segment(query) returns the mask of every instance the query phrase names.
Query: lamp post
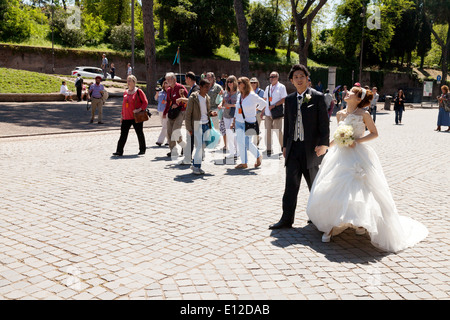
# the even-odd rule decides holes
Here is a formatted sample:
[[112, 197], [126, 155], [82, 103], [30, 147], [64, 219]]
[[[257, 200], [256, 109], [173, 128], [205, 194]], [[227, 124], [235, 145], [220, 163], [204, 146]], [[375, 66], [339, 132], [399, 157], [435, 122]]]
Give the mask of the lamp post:
[[52, 17], [51, 27], [52, 31], [52, 73], [55, 73], [55, 69], [54, 54], [54, 25], [53, 21], [54, 17], [54, 4], [53, 0], [52, 1], [51, 3]]
[[134, 59], [135, 41], [134, 19], [134, 0], [132, 0], [131, 3], [131, 38], [132, 42], [131, 47], [132, 54], [131, 61], [132, 74], [134, 74], [134, 70], [135, 66]]
[[362, 83], [362, 77], [363, 59], [363, 52], [364, 38], [365, 22], [366, 10], [366, 6], [363, 2], [363, 10], [361, 14], [362, 20], [363, 20], [362, 27], [362, 35], [360, 53], [360, 58], [359, 75], [359, 82]]

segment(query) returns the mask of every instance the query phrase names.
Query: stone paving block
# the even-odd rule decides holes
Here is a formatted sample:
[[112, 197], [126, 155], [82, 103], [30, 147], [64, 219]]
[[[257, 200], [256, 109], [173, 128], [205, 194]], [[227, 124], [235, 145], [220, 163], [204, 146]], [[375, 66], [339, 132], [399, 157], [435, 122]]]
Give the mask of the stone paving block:
[[[381, 113], [376, 119], [380, 137], [368, 143], [377, 151], [399, 212], [422, 221], [430, 231], [429, 237], [415, 247], [396, 254], [386, 254], [373, 247], [367, 237], [355, 237], [354, 232], [345, 231], [328, 244], [320, 243], [320, 234], [314, 226], [307, 224], [304, 212], [308, 196], [307, 186], [301, 184], [296, 221], [292, 230], [271, 232], [266, 227], [280, 218], [284, 179], [282, 160], [273, 162], [265, 159], [261, 170], [246, 170], [244, 175], [237, 175], [231, 165], [215, 165], [209, 150], [203, 167], [210, 174], [198, 179], [190, 174], [189, 168], [180, 168], [170, 161], [163, 161], [167, 148], [150, 148], [145, 156], [134, 156], [131, 150], [138, 150], [137, 141], [130, 136], [125, 149], [132, 153], [119, 159], [111, 158], [110, 151], [117, 143], [118, 131], [2, 139], [0, 143], [0, 158], [9, 160], [0, 162], [0, 184], [8, 186], [8, 196], [0, 199], [0, 298], [25, 295], [17, 299], [185, 299], [190, 296], [200, 299], [259, 299], [395, 299], [450, 299], [448, 218], [448, 183], [441, 178], [450, 173], [443, 163], [447, 163], [449, 155], [442, 147], [448, 142], [447, 136], [430, 131], [423, 126], [424, 121], [432, 123], [437, 116], [436, 110], [411, 110], [407, 123], [401, 127], [392, 125], [392, 112]], [[137, 187], [151, 195], [157, 190], [170, 190], [180, 196], [180, 203], [170, 202], [164, 197], [152, 197], [150, 206], [146, 200], [127, 210], [121, 205], [127, 200], [122, 190], [130, 190]], [[124, 177], [135, 176], [135, 165], [143, 165], [151, 174], [147, 177], [137, 177], [132, 182]], [[231, 197], [216, 197], [212, 202], [199, 195], [218, 191]], [[155, 139], [160, 129], [145, 128], [148, 141]], [[236, 184], [246, 192], [247, 200], [234, 196]], [[66, 286], [68, 277], [79, 282], [79, 291]], [[275, 190], [270, 199], [259, 190], [266, 185]], [[66, 272], [70, 267], [80, 272], [76, 275]], [[248, 201], [252, 202], [252, 210], [246, 210]], [[405, 153], [413, 160], [405, 163]], [[275, 173], [267, 172], [270, 164]]]

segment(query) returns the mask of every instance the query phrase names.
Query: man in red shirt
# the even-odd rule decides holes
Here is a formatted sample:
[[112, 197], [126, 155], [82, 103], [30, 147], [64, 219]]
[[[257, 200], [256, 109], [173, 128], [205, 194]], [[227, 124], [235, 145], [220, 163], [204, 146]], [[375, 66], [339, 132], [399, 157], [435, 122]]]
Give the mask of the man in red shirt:
[[168, 138], [170, 151], [167, 155], [168, 157], [172, 157], [172, 150], [173, 152], [173, 156], [177, 158], [178, 154], [176, 147], [175, 149], [177, 141], [182, 148], [184, 148], [186, 144], [182, 138], [181, 129], [185, 116], [186, 104], [182, 102], [177, 105], [177, 99], [181, 97], [187, 97], [188, 93], [187, 89], [182, 85], [176, 82], [176, 77], [174, 73], [170, 72], [166, 74], [165, 78], [169, 86], [167, 90], [167, 103], [163, 115], [166, 115], [168, 119], [167, 126], [167, 136]]

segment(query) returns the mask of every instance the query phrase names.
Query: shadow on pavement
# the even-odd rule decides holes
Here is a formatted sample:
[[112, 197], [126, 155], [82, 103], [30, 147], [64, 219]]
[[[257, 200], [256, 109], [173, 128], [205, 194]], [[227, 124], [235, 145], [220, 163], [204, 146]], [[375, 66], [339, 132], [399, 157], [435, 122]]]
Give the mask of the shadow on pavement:
[[276, 239], [272, 243], [273, 245], [281, 248], [285, 248], [289, 246], [298, 244], [309, 247], [314, 250], [324, 255], [329, 261], [338, 263], [347, 262], [358, 264], [365, 264], [378, 261], [390, 254], [390, 253], [382, 251], [373, 246], [368, 235], [360, 236], [356, 235], [353, 229], [348, 229], [337, 236], [333, 237], [329, 243], [324, 243], [321, 241], [322, 233], [313, 224], [309, 224], [300, 228], [273, 230], [270, 235]]
[[258, 174], [255, 171], [259, 170], [259, 168], [251, 168], [243, 169], [227, 168], [225, 175], [236, 176], [249, 176], [253, 175], [254, 176]]
[[205, 180], [205, 178], [215, 176], [212, 174], [208, 173], [201, 175], [195, 175], [192, 173], [187, 173], [189, 174], [181, 175], [177, 175], [173, 180], [177, 182], [192, 183], [197, 180]]
[[34, 103], [30, 104], [22, 103], [2, 103], [0, 106], [0, 122], [26, 127], [55, 128], [66, 130], [78, 130], [105, 129], [120, 128], [120, 119], [121, 107], [120, 100], [112, 99], [107, 102], [103, 108], [103, 120], [104, 124], [97, 124], [97, 111], [94, 121], [94, 123], [90, 124], [91, 112], [86, 110], [86, 103], [82, 102]]

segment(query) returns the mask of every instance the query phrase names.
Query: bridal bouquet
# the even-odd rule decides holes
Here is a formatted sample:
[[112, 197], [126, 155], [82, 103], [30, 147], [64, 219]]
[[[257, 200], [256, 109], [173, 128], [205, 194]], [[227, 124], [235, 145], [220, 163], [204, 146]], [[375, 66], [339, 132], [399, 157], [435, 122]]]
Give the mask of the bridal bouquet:
[[353, 127], [350, 125], [339, 125], [333, 136], [336, 144], [341, 147], [347, 147], [353, 144], [354, 140], [355, 142]]

